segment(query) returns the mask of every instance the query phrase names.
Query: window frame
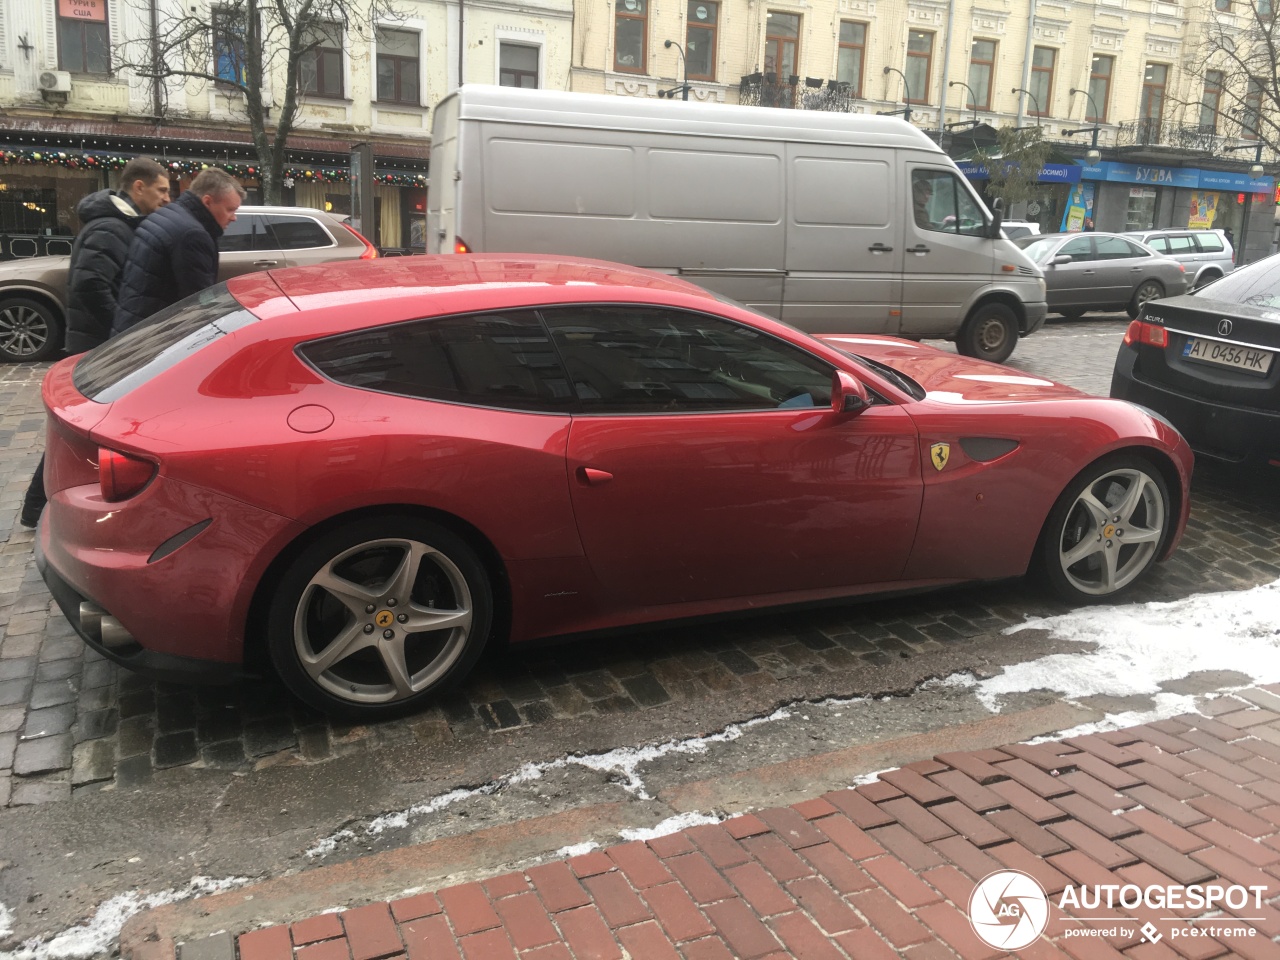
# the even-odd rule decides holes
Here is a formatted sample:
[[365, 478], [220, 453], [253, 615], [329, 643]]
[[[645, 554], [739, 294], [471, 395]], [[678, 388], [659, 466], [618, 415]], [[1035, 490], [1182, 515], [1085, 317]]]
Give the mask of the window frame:
[[[1032, 54], [1028, 87], [1032, 97], [1032, 108], [1029, 112], [1031, 116], [1046, 117], [1052, 116], [1052, 102], [1057, 62], [1058, 48], [1045, 46], [1034, 46]], [[1051, 60], [1048, 68], [1037, 64], [1037, 54], [1044, 52], [1050, 54]]]
[[[210, 12], [210, 21], [214, 75], [218, 78], [217, 83], [221, 87], [243, 88], [247, 83], [245, 60], [245, 39], [243, 33], [237, 32], [235, 23], [228, 24], [225, 18], [233, 12], [229, 8], [214, 6]], [[222, 69], [222, 51], [224, 46], [231, 48], [227, 51], [231, 61], [231, 68], [239, 67], [239, 79], [224, 77]]]
[[[314, 65], [315, 90], [309, 90], [304, 87], [305, 80], [304, 76], [299, 76], [299, 93], [306, 97], [336, 100], [345, 100], [345, 58], [343, 24], [335, 21], [325, 21], [313, 29], [334, 32], [323, 38], [331, 40], [336, 37], [338, 44], [337, 48], [324, 46], [318, 41], [308, 48], [303, 54], [303, 59], [312, 58]], [[327, 78], [327, 70], [323, 69], [325, 60], [324, 54], [337, 54], [337, 93], [324, 92], [324, 78]]]
[[[624, 9], [627, 0], [614, 0], [614, 35], [613, 68], [616, 72], [643, 74], [647, 73], [649, 0], [636, 0], [640, 13], [629, 12]], [[624, 22], [640, 22], [641, 37], [639, 62], [633, 66], [620, 64], [619, 59], [618, 27]]]
[[[720, 7], [718, 0], [689, 0], [687, 7], [685, 42], [685, 81], [694, 80], [708, 82], [715, 82], [718, 50], [718, 31]], [[694, 41], [690, 34], [695, 30], [710, 34], [710, 51], [707, 61], [710, 67], [710, 73], [694, 72], [688, 69], [688, 52]], [[695, 20], [694, 9], [700, 6], [708, 8], [711, 12], [710, 23]]]
[[[524, 89], [537, 89], [540, 85], [542, 62], [542, 49], [539, 45], [504, 39], [499, 39], [498, 69], [498, 82], [500, 86], [523, 87], [522, 83], [508, 84], [503, 82], [504, 76], [509, 74], [515, 78], [526, 77], [533, 77], [533, 85]], [[503, 56], [508, 48], [518, 48], [533, 50], [537, 59], [537, 67], [532, 71], [522, 68], [503, 66]]]
[[[903, 98], [905, 103], [926, 105], [930, 102], [928, 98], [932, 81], [932, 63], [936, 40], [936, 33], [931, 31], [917, 30], [909, 30], [907, 43], [905, 76], [914, 77], [919, 67], [912, 61], [923, 61], [924, 78], [922, 95]], [[914, 36], [928, 37], [928, 50], [924, 52], [912, 50], [911, 43]]]
[[1246, 92], [1241, 104], [1241, 139], [1257, 142], [1260, 138], [1260, 126], [1262, 125], [1263, 87], [1255, 78], [1249, 78], [1246, 82]]
[[[103, 20], [99, 22], [70, 17], [64, 17], [55, 10], [55, 23], [57, 47], [58, 69], [73, 73], [96, 77], [109, 77], [114, 75], [111, 45], [110, 20], [109, 5], [103, 0]], [[101, 71], [89, 69], [88, 28], [100, 29], [103, 34], [103, 42], [106, 52], [106, 69]], [[82, 29], [78, 31], [82, 68], [76, 68], [68, 65], [65, 59], [65, 48], [63, 32], [63, 24], [74, 25]]]
[[[375, 58], [373, 84], [377, 102], [403, 105], [422, 106], [421, 59], [421, 31], [376, 25], [375, 30]], [[417, 52], [413, 58], [400, 54], [383, 54], [378, 36], [381, 33], [392, 33], [413, 37]], [[393, 73], [395, 96], [384, 98], [378, 88], [379, 82], [379, 67], [385, 60], [393, 65]], [[411, 67], [417, 96], [410, 98], [404, 97], [402, 89], [402, 67]]]
[[[862, 98], [865, 73], [867, 36], [869, 32], [869, 24], [862, 21], [841, 19], [839, 23], [840, 29], [837, 35], [837, 63], [836, 68], [837, 82], [846, 82], [850, 84], [848, 95], [854, 98]], [[856, 79], [847, 81], [840, 79], [840, 68], [844, 51], [854, 51], [857, 59]], [[842, 40], [843, 29], [846, 24], [856, 28], [861, 28], [862, 34], [861, 43]]]
[[[1091, 71], [1089, 79], [1089, 102], [1086, 108], [1085, 121], [1093, 123], [1106, 123], [1109, 112], [1109, 102], [1116, 61], [1115, 56], [1098, 54], [1091, 58]], [[1109, 64], [1106, 73], [1097, 72], [1096, 66], [1100, 61]], [[1101, 105], [1101, 116], [1092, 115], [1096, 103]], [[1100, 98], [1095, 91], [1096, 85], [1101, 85], [1102, 93]]]
[[[975, 37], [972, 42], [968, 75], [968, 85], [975, 93], [975, 99], [974, 109], [989, 111], [991, 107], [991, 93], [994, 83], [994, 70], [998, 57], [999, 41], [981, 37]], [[985, 68], [986, 73], [985, 92], [985, 98], [979, 102], [976, 94], [980, 87], [974, 85], [975, 73], [975, 68]], [[974, 49], [979, 43], [989, 44], [991, 48], [991, 60], [981, 60], [975, 56]]]
[[[1140, 112], [1139, 121], [1149, 123], [1154, 121], [1157, 128], [1162, 124], [1169, 74], [1169, 65], [1156, 62], [1148, 62], [1145, 66], [1140, 98]], [[1162, 80], [1158, 83], [1151, 82], [1147, 77], [1154, 67], [1163, 71]], [[1153, 115], [1150, 110], [1153, 98], [1158, 109]]]
[[[1225, 72], [1220, 70], [1206, 70], [1202, 98], [1200, 105], [1199, 128], [1201, 132], [1217, 133], [1218, 125], [1218, 120], [1221, 114], [1221, 101], [1224, 90], [1225, 78]], [[1212, 101], [1211, 121], [1206, 124], [1205, 117], [1205, 111], [1210, 105], [1211, 95]]]
[[[772, 76], [780, 83], [789, 83], [792, 76], [799, 77], [800, 49], [800, 37], [803, 27], [803, 16], [799, 14], [775, 10], [766, 10], [765, 42], [765, 62], [768, 62], [770, 45], [777, 43], [777, 48], [774, 57], [774, 68], [771, 72], [768, 68], [763, 71], [766, 76]], [[793, 18], [796, 24], [795, 36], [770, 32], [770, 22], [775, 16]], [[783, 74], [784, 53], [788, 48], [791, 53], [791, 60], [796, 73]]]

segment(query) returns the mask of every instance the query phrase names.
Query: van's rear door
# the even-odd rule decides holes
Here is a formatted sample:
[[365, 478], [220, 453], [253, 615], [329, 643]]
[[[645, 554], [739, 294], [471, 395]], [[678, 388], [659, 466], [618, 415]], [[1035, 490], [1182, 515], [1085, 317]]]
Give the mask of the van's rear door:
[[809, 332], [857, 332], [895, 334], [899, 332], [899, 309], [902, 298], [903, 230], [901, 210], [894, 212], [893, 198], [902, 192], [893, 149], [861, 147], [855, 145], [791, 143], [787, 145], [787, 246], [782, 319]]
[[[457, 202], [461, 184], [456, 175], [458, 171], [459, 125], [459, 97], [455, 94], [446, 97], [437, 105], [432, 124], [431, 153], [431, 174], [428, 195], [425, 244], [427, 253], [453, 253], [457, 227]], [[469, 242], [476, 243], [479, 239], [471, 238]]]

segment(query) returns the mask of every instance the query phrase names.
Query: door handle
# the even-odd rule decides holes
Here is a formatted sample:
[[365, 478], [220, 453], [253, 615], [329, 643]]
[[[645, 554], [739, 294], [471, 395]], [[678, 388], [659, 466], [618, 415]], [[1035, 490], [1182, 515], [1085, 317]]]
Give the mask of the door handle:
[[914, 247], [905, 248], [905, 252], [920, 255], [926, 254], [930, 252], [930, 248], [921, 243]]
[[255, 267], [273, 267], [278, 264], [278, 260], [257, 260], [252, 262]]
[[597, 486], [605, 484], [613, 479], [613, 475], [606, 471], [588, 467], [578, 467], [577, 470], [578, 479], [587, 486]]
[[883, 253], [892, 252], [893, 248], [894, 247], [878, 242], [868, 248], [870, 252], [877, 253]]

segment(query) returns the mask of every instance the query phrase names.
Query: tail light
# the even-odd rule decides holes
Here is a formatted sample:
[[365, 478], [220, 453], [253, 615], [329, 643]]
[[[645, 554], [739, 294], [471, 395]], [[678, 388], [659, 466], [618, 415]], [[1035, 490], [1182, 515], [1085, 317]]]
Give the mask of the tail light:
[[99, 479], [103, 499], [109, 502], [118, 502], [132, 497], [146, 487], [156, 473], [157, 467], [153, 462], [140, 458], [127, 455], [101, 446], [98, 451]]
[[379, 254], [377, 248], [366, 238], [360, 233], [345, 222], [341, 224], [363, 244], [365, 248], [364, 252], [360, 255], [359, 259], [364, 260], [368, 260], [378, 258]]
[[1131, 345], [1138, 343], [1164, 348], [1168, 343], [1168, 334], [1165, 327], [1144, 322], [1140, 320], [1134, 320], [1129, 324], [1124, 337], [1124, 344]]
[[455, 237], [454, 247], [453, 252], [456, 254], [466, 254], [472, 252], [468, 244], [461, 237]]

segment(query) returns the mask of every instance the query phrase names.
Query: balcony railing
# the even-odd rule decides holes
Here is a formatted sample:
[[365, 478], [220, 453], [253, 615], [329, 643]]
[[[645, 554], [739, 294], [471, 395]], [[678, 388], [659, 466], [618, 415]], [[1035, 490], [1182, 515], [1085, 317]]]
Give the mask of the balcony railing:
[[1199, 125], [1185, 125], [1163, 122], [1157, 118], [1142, 118], [1117, 125], [1116, 146], [1157, 146], [1213, 153], [1218, 151], [1228, 138], [1211, 127]]
[[739, 92], [739, 103], [743, 105], [840, 112], [853, 112], [855, 99], [852, 95], [851, 83], [832, 80], [825, 81], [819, 78], [805, 78], [802, 84], [798, 75], [782, 80], [771, 74], [754, 73], [741, 78]]

